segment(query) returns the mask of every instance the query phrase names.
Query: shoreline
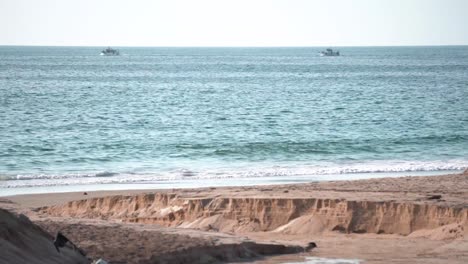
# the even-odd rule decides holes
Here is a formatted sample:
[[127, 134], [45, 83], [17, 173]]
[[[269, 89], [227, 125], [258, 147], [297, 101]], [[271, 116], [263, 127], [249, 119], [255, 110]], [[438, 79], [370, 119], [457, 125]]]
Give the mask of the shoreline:
[[83, 192], [106, 191], [120, 191], [162, 189], [186, 189], [216, 187], [231, 187], [254, 186], [291, 184], [299, 184], [315, 182], [342, 181], [389, 178], [429, 176], [438, 176], [451, 174], [462, 173], [464, 170], [449, 170], [445, 171], [425, 171], [403, 172], [354, 173], [321, 175], [278, 176], [266, 177], [225, 178], [215, 179], [181, 179], [156, 182], [132, 183], [113, 183], [93, 184], [59, 185], [31, 187], [10, 187], [4, 188], [0, 187], [0, 197], [5, 197], [15, 195], [28, 195], [33, 194]]
[[[138, 238], [148, 233], [173, 239], [173, 247], [159, 253], [165, 255], [184, 247], [184, 243], [191, 241], [183, 256], [196, 258], [201, 251], [207, 259], [213, 257], [215, 247], [233, 258], [226, 258], [223, 262], [247, 261], [260, 264], [291, 262], [305, 263], [307, 257], [358, 259], [363, 263], [446, 263], [455, 264], [468, 262], [468, 170], [462, 173], [437, 176], [415, 176], [347, 181], [333, 181], [296, 184], [228, 187], [212, 187], [185, 189], [104, 191], [60, 193], [10, 196], [0, 198], [0, 207], [24, 214], [41, 227], [51, 233], [63, 230], [80, 247], [95, 259], [100, 256], [109, 261], [133, 261], [129, 256], [137, 256], [140, 260], [152, 258], [147, 249], [138, 249]], [[259, 259], [244, 259], [235, 252], [242, 252], [243, 245], [254, 243], [251, 249], [261, 251], [279, 244], [285, 247], [300, 247], [311, 241], [317, 242], [318, 247], [309, 252], [272, 256], [267, 254]], [[159, 248], [164, 241], [152, 240], [147, 246]], [[108, 247], [102, 248], [96, 246], [110, 240], [114, 241]], [[269, 245], [261, 250], [257, 245]], [[124, 237], [131, 237], [129, 241], [123, 242]]]

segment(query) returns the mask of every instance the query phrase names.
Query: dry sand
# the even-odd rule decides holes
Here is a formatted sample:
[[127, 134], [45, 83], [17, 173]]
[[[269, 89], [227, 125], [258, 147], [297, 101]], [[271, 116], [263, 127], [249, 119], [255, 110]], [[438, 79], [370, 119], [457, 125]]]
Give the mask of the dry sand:
[[[93, 258], [102, 257], [115, 263], [215, 263], [221, 261], [238, 261], [258, 256], [250, 262], [265, 263], [299, 262], [306, 257], [315, 257], [359, 259], [364, 263], [468, 263], [468, 172], [460, 174], [439, 176], [409, 177], [267, 186], [165, 190], [103, 191], [83, 193], [67, 193], [24, 195], [5, 197], [0, 200], [0, 207], [27, 215], [32, 221], [51, 233], [62, 231]], [[274, 253], [290, 253], [297, 252], [310, 241], [315, 241], [319, 247], [311, 251], [270, 257]]]

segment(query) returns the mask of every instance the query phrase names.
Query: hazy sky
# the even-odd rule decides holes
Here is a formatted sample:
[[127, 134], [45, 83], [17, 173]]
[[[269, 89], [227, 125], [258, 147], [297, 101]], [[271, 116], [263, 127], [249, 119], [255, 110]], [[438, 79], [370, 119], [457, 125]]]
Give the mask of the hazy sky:
[[211, 0], [69, 0], [0, 0], [0, 45], [50, 45], [141, 46], [356, 46], [379, 45], [468, 45], [468, 0]]

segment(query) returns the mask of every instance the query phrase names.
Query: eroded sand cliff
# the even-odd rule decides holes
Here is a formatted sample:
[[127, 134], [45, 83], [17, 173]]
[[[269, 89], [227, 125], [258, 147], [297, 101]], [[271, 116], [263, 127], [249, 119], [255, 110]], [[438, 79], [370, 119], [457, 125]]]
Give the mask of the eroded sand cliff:
[[[224, 232], [249, 232], [281, 230], [287, 230], [291, 233], [307, 224], [312, 225], [315, 231], [337, 231], [349, 233], [378, 233], [407, 235], [415, 231], [425, 229], [433, 229], [442, 226], [456, 223], [466, 227], [468, 215], [468, 208], [460, 206], [449, 206], [425, 203], [386, 201], [355, 201], [343, 199], [301, 198], [233, 198], [218, 197], [212, 198], [187, 198], [179, 197], [173, 193], [159, 193], [155, 194], [142, 194], [134, 196], [117, 196], [87, 199], [42, 209], [43, 212], [53, 216], [61, 216], [87, 218], [116, 219], [128, 222], [151, 224], [158, 224], [166, 226], [205, 229], [213, 229]], [[309, 218], [309, 222], [300, 221]]]

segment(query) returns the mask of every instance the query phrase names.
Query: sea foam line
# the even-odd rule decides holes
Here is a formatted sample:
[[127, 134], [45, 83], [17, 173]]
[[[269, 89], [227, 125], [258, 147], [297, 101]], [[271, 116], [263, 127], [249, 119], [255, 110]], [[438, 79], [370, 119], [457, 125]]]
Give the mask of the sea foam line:
[[[137, 183], [160, 182], [178, 180], [188, 180], [231, 179], [240, 178], [283, 177], [286, 179], [297, 176], [311, 176], [311, 180], [318, 179], [325, 180], [327, 175], [365, 174], [376, 173], [389, 173], [453, 171], [461, 171], [468, 167], [468, 161], [462, 160], [453, 160], [451, 161], [421, 162], [422, 161], [402, 161], [380, 162], [375, 161], [363, 163], [336, 165], [338, 164], [322, 165], [272, 165], [252, 166], [252, 164], [246, 166], [234, 168], [229, 167], [181, 169], [159, 172], [131, 173], [125, 172], [119, 173], [106, 171], [94, 173], [57, 174], [51, 175], [44, 174], [36, 175], [25, 175], [1, 176], [0, 187], [52, 186], [59, 185], [94, 184], [109, 184], [116, 183], [120, 184], [133, 183]], [[339, 177], [344, 179], [347, 177]]]

